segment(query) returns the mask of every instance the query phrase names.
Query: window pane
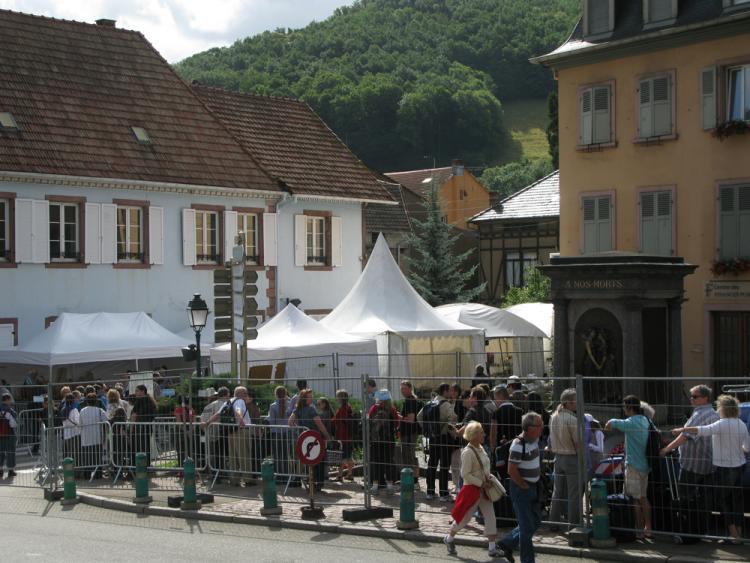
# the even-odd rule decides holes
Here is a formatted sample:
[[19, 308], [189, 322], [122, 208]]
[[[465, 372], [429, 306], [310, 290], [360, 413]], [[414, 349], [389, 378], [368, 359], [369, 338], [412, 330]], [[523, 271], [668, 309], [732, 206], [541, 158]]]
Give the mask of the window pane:
[[77, 250], [75, 241], [65, 241], [65, 258], [76, 258]]
[[74, 224], [66, 223], [64, 227], [64, 237], [66, 241], [75, 242], [76, 238], [76, 225]]
[[66, 223], [76, 223], [76, 215], [77, 207], [73, 205], [66, 205], [64, 208], [64, 218]]
[[57, 204], [50, 204], [49, 209], [49, 214], [51, 223], [52, 222], [59, 222], [60, 218], [60, 206]]
[[8, 234], [7, 230], [8, 226], [7, 216], [8, 206], [6, 201], [0, 201], [0, 259], [7, 258], [6, 254], [8, 250], [7, 246]]
[[60, 239], [60, 227], [59, 223], [55, 223], [51, 222], [50, 225], [50, 241], [59, 241]]
[[742, 69], [734, 69], [729, 71], [729, 118], [732, 120], [737, 120], [742, 119], [742, 100], [743, 74]]
[[50, 244], [50, 257], [53, 258], [60, 258], [60, 246], [59, 241], [52, 241], [51, 239]]

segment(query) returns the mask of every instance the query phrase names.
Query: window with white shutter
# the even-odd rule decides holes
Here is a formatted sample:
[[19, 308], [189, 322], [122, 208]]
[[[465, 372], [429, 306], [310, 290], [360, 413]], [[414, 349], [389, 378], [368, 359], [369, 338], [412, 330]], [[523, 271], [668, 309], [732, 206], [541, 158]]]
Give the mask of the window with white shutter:
[[604, 144], [612, 143], [612, 89], [610, 85], [602, 85], [583, 89], [580, 95], [580, 109], [581, 113], [580, 134], [580, 145]]
[[49, 254], [51, 262], [81, 262], [79, 231], [80, 211], [80, 203], [71, 203], [51, 201], [48, 208], [49, 220]]
[[144, 208], [139, 206], [118, 205], [116, 212], [116, 236], [117, 258], [117, 263], [143, 263], [145, 255], [144, 242]]
[[583, 254], [608, 251], [612, 250], [612, 198], [608, 195], [603, 196], [592, 196], [582, 198], [581, 210], [582, 214], [583, 234]]
[[586, 10], [587, 35], [597, 35], [607, 33], [612, 31], [614, 22], [613, 4], [613, 0], [586, 0], [585, 6]]
[[750, 259], [750, 184], [741, 186], [724, 186], [719, 189], [719, 216], [720, 226], [719, 255], [721, 259], [741, 258]]
[[701, 70], [700, 88], [701, 86], [701, 106], [702, 126], [704, 130], [709, 130], [715, 128], [717, 124], [717, 115], [716, 80], [717, 70], [715, 66]]
[[673, 133], [672, 112], [672, 82], [670, 73], [640, 80], [639, 85], [639, 124], [638, 137], [645, 138], [669, 135]]
[[216, 211], [200, 209], [195, 209], [195, 255], [197, 264], [216, 264], [220, 263], [222, 250], [219, 241], [220, 236], [219, 213]]
[[673, 226], [672, 222], [673, 212], [672, 208], [673, 204], [672, 192], [668, 190], [645, 192], [641, 193], [639, 202], [640, 208], [640, 232], [641, 252], [654, 255], [673, 255]]
[[6, 198], [0, 198], [0, 263], [12, 261], [11, 236], [10, 226], [11, 224], [11, 200]]
[[277, 232], [277, 215], [274, 213], [264, 213], [262, 222], [263, 244], [263, 264], [267, 266], [277, 266], [278, 259], [277, 258], [277, 241], [278, 237]]
[[88, 264], [101, 264], [101, 205], [96, 203], [85, 203], [85, 262]]
[[150, 264], [157, 265], [164, 265], [164, 208], [152, 206], [148, 208], [149, 220], [148, 219], [149, 230], [148, 251]]

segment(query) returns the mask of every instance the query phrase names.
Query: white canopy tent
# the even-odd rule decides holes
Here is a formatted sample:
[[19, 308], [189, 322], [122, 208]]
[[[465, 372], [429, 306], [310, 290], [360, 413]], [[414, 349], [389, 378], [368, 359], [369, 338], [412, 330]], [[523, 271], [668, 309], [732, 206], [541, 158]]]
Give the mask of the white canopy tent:
[[102, 312], [89, 314], [63, 313], [48, 328], [24, 345], [7, 350], [0, 350], [0, 363], [48, 366], [51, 372], [53, 367], [59, 366], [136, 360], [146, 359], [182, 357], [181, 349], [192, 342], [176, 335], [160, 325], [143, 312], [121, 313], [109, 313]]
[[486, 305], [475, 303], [459, 303], [439, 306], [435, 308], [438, 313], [445, 318], [484, 330], [486, 338], [534, 337], [539, 338], [545, 337], [544, 333], [537, 327], [510, 311]]
[[[324, 326], [358, 336], [376, 339], [380, 360], [378, 372], [381, 377], [387, 377], [392, 391], [397, 391], [399, 379], [408, 377], [415, 379], [422, 377], [455, 377], [457, 371], [466, 376], [471, 376], [475, 363], [484, 363], [484, 334], [482, 330], [442, 317], [412, 287], [395, 262], [382, 234], [378, 238], [365, 268], [352, 289], [337, 307], [321, 321]], [[461, 353], [459, 365], [457, 353]]]
[[[247, 341], [249, 366], [270, 365], [275, 370], [277, 365], [283, 363], [285, 380], [305, 379], [314, 390], [333, 397], [338, 387], [344, 387], [357, 398], [361, 392], [361, 374], [366, 373], [375, 362], [377, 351], [375, 340], [362, 338], [337, 331], [325, 326], [308, 316], [290, 303], [286, 308], [259, 329], [257, 339]], [[231, 368], [231, 344], [224, 344], [211, 349], [211, 358], [215, 373], [229, 372]], [[336, 353], [342, 358], [334, 362]]]
[[544, 335], [544, 339], [520, 339], [514, 340], [513, 370], [518, 376], [526, 376], [530, 374], [543, 375], [547, 370], [547, 360], [552, 357], [551, 344], [550, 340], [553, 334], [554, 318], [554, 308], [551, 303], [524, 303], [512, 306], [505, 309], [537, 327]]

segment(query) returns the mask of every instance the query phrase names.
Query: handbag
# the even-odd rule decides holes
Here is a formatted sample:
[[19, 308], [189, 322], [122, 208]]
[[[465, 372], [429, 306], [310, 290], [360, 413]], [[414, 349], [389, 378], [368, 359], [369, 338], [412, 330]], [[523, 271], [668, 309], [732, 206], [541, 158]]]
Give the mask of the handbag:
[[[503, 498], [506, 494], [506, 490], [500, 482], [498, 478], [490, 473], [486, 473], [485, 476], [485, 480], [482, 489], [487, 497], [492, 502], [496, 502]], [[472, 451], [476, 457], [481, 467], [483, 466], [481, 459], [475, 449], [473, 447]]]

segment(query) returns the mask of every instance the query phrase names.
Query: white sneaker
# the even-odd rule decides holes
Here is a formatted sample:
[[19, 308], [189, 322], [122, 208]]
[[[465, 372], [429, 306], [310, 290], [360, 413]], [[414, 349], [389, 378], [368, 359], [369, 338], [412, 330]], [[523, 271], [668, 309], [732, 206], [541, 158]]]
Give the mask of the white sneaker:
[[396, 490], [394, 485], [389, 483], [386, 486], [386, 490], [389, 495], [393, 495], [394, 494]]
[[370, 487], [370, 493], [373, 495], [377, 496], [379, 493], [379, 486], [376, 484], [375, 484]]
[[439, 497], [439, 501], [442, 502], [447, 503], [454, 502], [454, 498], [449, 494], [447, 495], [443, 495]]

